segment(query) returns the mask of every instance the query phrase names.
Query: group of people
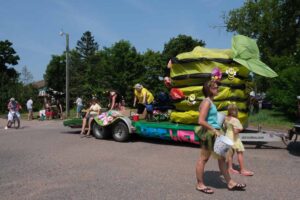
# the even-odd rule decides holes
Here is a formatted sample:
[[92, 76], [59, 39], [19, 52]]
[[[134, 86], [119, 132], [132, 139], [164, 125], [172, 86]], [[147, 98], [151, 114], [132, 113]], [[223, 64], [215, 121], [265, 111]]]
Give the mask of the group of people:
[[[246, 184], [238, 183], [231, 178], [230, 174], [234, 173], [243, 175], [248, 176], [252, 176], [255, 174], [245, 168], [244, 163], [243, 157], [244, 147], [239, 137], [239, 132], [241, 132], [243, 128], [240, 122], [237, 117], [238, 115], [238, 110], [236, 104], [231, 104], [228, 108], [228, 114], [225, 119], [224, 123], [224, 127], [226, 131], [225, 135], [231, 139], [235, 143], [227, 154], [226, 158], [222, 156], [218, 155], [213, 151], [213, 147], [216, 137], [223, 135], [222, 128], [218, 122], [217, 113], [217, 109], [213, 102], [214, 97], [218, 94], [218, 81], [210, 80], [204, 84], [203, 88], [203, 92], [205, 99], [201, 103], [199, 107], [199, 118], [198, 123], [202, 128], [197, 133], [203, 137], [200, 138], [204, 138], [201, 142], [200, 156], [197, 162], [196, 167], [196, 175], [197, 181], [196, 190], [200, 191], [207, 194], [213, 194], [214, 190], [211, 188], [206, 186], [203, 179], [205, 166], [211, 155], [218, 160], [219, 169], [225, 180], [227, 184], [228, 190], [238, 190], [242, 191], [246, 189]], [[239, 165], [240, 165], [240, 171], [233, 169], [232, 162], [232, 157], [234, 152], [237, 152]]]
[[[16, 101], [14, 97], [11, 97], [7, 105], [8, 113], [8, 126], [5, 127], [9, 128], [9, 124], [13, 119], [14, 115], [16, 115], [19, 119], [20, 117], [20, 111], [22, 108], [21, 104], [17, 101]], [[53, 107], [49, 100], [44, 104], [44, 108], [39, 112], [39, 116], [41, 119], [44, 115], [46, 117], [51, 118], [51, 113], [53, 113], [52, 107]], [[34, 116], [33, 115], [33, 101], [31, 97], [27, 100], [26, 105], [27, 110], [28, 114], [27, 115], [27, 119], [28, 121], [33, 120]], [[57, 98], [54, 103], [57, 108], [57, 113], [56, 113], [60, 119], [63, 119], [63, 107], [61, 103]]]
[[[154, 97], [152, 93], [141, 85], [142, 84], [137, 83], [134, 87], [134, 98], [133, 107], [137, 107], [137, 113], [146, 115], [147, 112], [151, 114], [151, 107], [154, 100]], [[101, 107], [98, 102], [97, 98], [93, 97], [89, 109], [86, 110], [86, 114], [83, 118], [81, 133], [80, 132], [81, 137], [90, 137], [91, 127], [92, 122], [95, 116], [100, 115], [101, 111]], [[108, 90], [107, 93], [109, 102], [108, 105], [108, 109], [111, 110], [124, 111], [125, 109], [125, 104], [124, 99], [121, 95], [120, 93], [115, 90]], [[77, 106], [77, 117], [80, 117], [83, 106], [82, 99], [78, 96], [75, 102]], [[88, 128], [86, 133], [86, 124]]]
[[[225, 118], [223, 125], [219, 125], [217, 116], [218, 112], [213, 100], [218, 93], [218, 89], [219, 85], [217, 81], [211, 80], [204, 84], [203, 91], [205, 98], [201, 103], [199, 107], [199, 118], [198, 123], [201, 127], [199, 132], [205, 139], [201, 143], [200, 155], [196, 165], [196, 177], [197, 181], [196, 190], [200, 191], [207, 194], [213, 194], [214, 190], [204, 184], [204, 172], [205, 166], [211, 155], [218, 160], [218, 165], [221, 173], [226, 181], [228, 190], [237, 190], [242, 191], [246, 189], [246, 184], [237, 182], [232, 179], [230, 174], [240, 174], [246, 176], [254, 176], [253, 172], [246, 169], [244, 163], [243, 153], [245, 150], [243, 145], [239, 137], [239, 134], [243, 129], [242, 125], [238, 119], [238, 109], [236, 105], [232, 104], [228, 106], [228, 114]], [[151, 112], [151, 106], [154, 100], [154, 98], [151, 92], [138, 83], [134, 87], [134, 98], [133, 107], [137, 107], [137, 113], [142, 114], [146, 112]], [[90, 108], [88, 109], [83, 121], [81, 133], [82, 136], [90, 137], [90, 127], [94, 116], [99, 115], [101, 111], [101, 108], [96, 99], [92, 99]], [[218, 155], [213, 151], [213, 147], [216, 137], [221, 135], [225, 135], [231, 139], [234, 143], [234, 144], [225, 157]], [[109, 109], [122, 110], [122, 105], [121, 100], [118, 93], [115, 91], [109, 91]], [[232, 160], [234, 153], [237, 153], [237, 158], [239, 163], [240, 169], [239, 171], [233, 168], [233, 164]], [[88, 130], [85, 134], [85, 127], [88, 123]], [[81, 99], [77, 105], [81, 106], [82, 104]], [[226, 130], [226, 133], [225, 133], [221, 130]]]
[[[196, 190], [200, 191], [207, 194], [213, 194], [214, 192], [212, 188], [206, 186], [203, 179], [205, 166], [211, 155], [218, 160], [218, 164], [221, 174], [223, 175], [229, 190], [245, 190], [247, 184], [238, 183], [231, 178], [230, 174], [240, 174], [246, 176], [254, 176], [253, 172], [246, 169], [244, 163], [243, 153], [245, 150], [243, 145], [239, 137], [239, 133], [244, 129], [238, 119], [238, 109], [236, 105], [232, 104], [228, 106], [228, 114], [225, 118], [223, 125], [218, 124], [217, 109], [213, 101], [218, 92], [219, 83], [214, 80], [210, 80], [203, 85], [203, 93], [205, 98], [201, 103], [199, 107], [199, 116], [198, 123], [201, 127], [197, 133], [202, 138], [201, 145], [200, 156], [196, 165], [196, 177], [197, 181]], [[151, 113], [152, 109], [151, 109], [154, 99], [153, 94], [141, 84], [137, 83], [134, 87], [134, 98], [133, 107], [137, 107], [137, 114]], [[97, 98], [93, 97], [83, 119], [81, 133], [81, 137], [90, 137], [91, 127], [92, 122], [95, 116], [100, 115], [101, 111], [101, 107], [98, 102]], [[217, 136], [224, 135], [222, 130], [226, 130], [225, 135], [231, 139], [234, 143], [234, 144], [227, 154], [226, 158], [216, 154], [213, 150], [213, 145]], [[108, 106], [109, 110], [116, 110], [120, 111], [124, 110], [124, 99], [118, 92], [114, 90], [107, 91], [109, 103]], [[14, 113], [19, 117], [20, 117], [19, 111], [21, 108], [20, 104], [13, 98], [11, 98], [7, 106], [9, 111], [8, 116], [8, 121], [12, 121]], [[27, 101], [26, 105], [28, 112], [28, 121], [33, 118], [32, 110], [33, 106], [33, 102], [31, 98]], [[78, 97], [75, 102], [77, 106], [77, 117], [80, 117], [83, 107], [82, 99]], [[240, 172], [233, 168], [232, 156], [236, 152], [240, 168]], [[63, 109], [58, 101], [58, 104], [61, 114]], [[45, 109], [49, 109], [50, 105], [46, 104]], [[85, 130], [86, 125], [88, 125], [88, 131]]]
[[63, 106], [60, 100], [53, 97], [51, 100], [46, 99], [43, 106], [43, 110], [42, 108], [39, 112], [39, 116], [40, 120], [56, 118], [63, 119]]

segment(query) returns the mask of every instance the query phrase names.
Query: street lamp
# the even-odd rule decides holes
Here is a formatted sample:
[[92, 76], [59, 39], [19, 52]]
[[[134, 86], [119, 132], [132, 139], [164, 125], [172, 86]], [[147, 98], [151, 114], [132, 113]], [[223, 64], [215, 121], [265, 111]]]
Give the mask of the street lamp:
[[66, 97], [65, 95], [66, 101], [66, 117], [70, 116], [69, 115], [69, 34], [62, 31], [59, 33], [60, 35], [61, 36], [65, 35], [66, 37]]

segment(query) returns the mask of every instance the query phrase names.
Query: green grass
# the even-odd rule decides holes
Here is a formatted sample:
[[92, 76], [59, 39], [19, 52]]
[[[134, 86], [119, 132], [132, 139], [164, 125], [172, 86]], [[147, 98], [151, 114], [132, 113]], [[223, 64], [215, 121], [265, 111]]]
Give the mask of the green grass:
[[293, 126], [294, 122], [287, 118], [284, 113], [278, 112], [279, 111], [267, 110], [260, 110], [260, 112], [256, 114], [252, 115], [250, 115], [249, 120], [249, 124], [252, 126], [256, 126], [261, 125], [263, 129], [267, 128], [282, 129], [289, 129]]
[[[75, 109], [71, 109], [70, 112], [70, 116], [67, 118], [75, 118], [76, 116], [76, 111]], [[27, 112], [23, 112], [19, 114], [21, 114], [21, 119], [23, 119], [27, 120], [28, 114]], [[33, 112], [34, 119], [37, 119], [39, 115], [39, 111], [35, 111], [37, 112]], [[5, 115], [4, 113], [3, 116]]]

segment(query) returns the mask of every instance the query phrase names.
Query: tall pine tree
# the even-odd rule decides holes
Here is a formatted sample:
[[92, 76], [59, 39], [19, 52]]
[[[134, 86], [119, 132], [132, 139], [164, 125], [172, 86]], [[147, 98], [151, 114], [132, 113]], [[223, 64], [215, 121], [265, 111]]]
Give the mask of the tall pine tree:
[[99, 46], [97, 42], [95, 42], [94, 37], [90, 31], [86, 31], [81, 38], [77, 43], [76, 49], [78, 53], [79, 53], [82, 58], [83, 59], [87, 59], [91, 56], [95, 54], [98, 50]]

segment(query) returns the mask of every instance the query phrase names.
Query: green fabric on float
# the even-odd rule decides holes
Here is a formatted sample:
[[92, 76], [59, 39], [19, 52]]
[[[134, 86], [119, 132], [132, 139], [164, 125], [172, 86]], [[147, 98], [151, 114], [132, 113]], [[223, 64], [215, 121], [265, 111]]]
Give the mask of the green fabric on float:
[[[230, 87], [226, 87], [220, 86], [219, 89], [218, 95], [213, 99], [218, 100], [226, 100], [234, 98], [238, 99], [242, 99], [246, 100], [248, 98], [248, 94], [246, 94], [244, 90], [238, 89], [231, 89]], [[204, 97], [202, 90], [203, 86], [189, 86], [191, 87], [177, 88], [181, 90], [186, 97], [192, 94], [194, 94], [195, 95], [197, 99], [203, 99]]]
[[[242, 102], [230, 101], [214, 101], [214, 103], [216, 106], [218, 110], [227, 110], [228, 105], [232, 104], [236, 104], [239, 110], [242, 111], [247, 111], [247, 101]], [[196, 101], [196, 103], [194, 104], [190, 104], [192, 103], [187, 100], [182, 100], [182, 101], [175, 103], [174, 104], [176, 108], [177, 111], [191, 111], [189, 110], [198, 111], [199, 109], [200, 101]]]
[[[186, 124], [198, 124], [198, 121], [199, 113], [200, 112], [191, 110], [189, 111], [183, 112], [179, 112], [173, 111], [170, 116], [170, 119], [172, 122]], [[243, 125], [243, 127], [245, 127], [247, 126], [248, 118], [248, 113], [240, 112], [239, 113], [238, 117], [241, 122]], [[227, 114], [227, 111], [223, 111], [222, 113]]]
[[239, 76], [246, 78], [248, 78], [250, 72], [247, 68], [242, 66], [242, 65], [236, 63], [230, 64], [225, 64], [217, 62], [211, 61], [206, 61], [200, 62], [202, 61], [195, 61], [197, 62], [179, 63], [174, 63], [170, 71], [170, 75], [172, 79], [173, 79], [179, 76], [189, 75], [196, 74], [211, 74], [212, 70], [217, 67], [221, 70], [222, 73], [226, 73], [226, 70], [230, 67], [232, 67]]

